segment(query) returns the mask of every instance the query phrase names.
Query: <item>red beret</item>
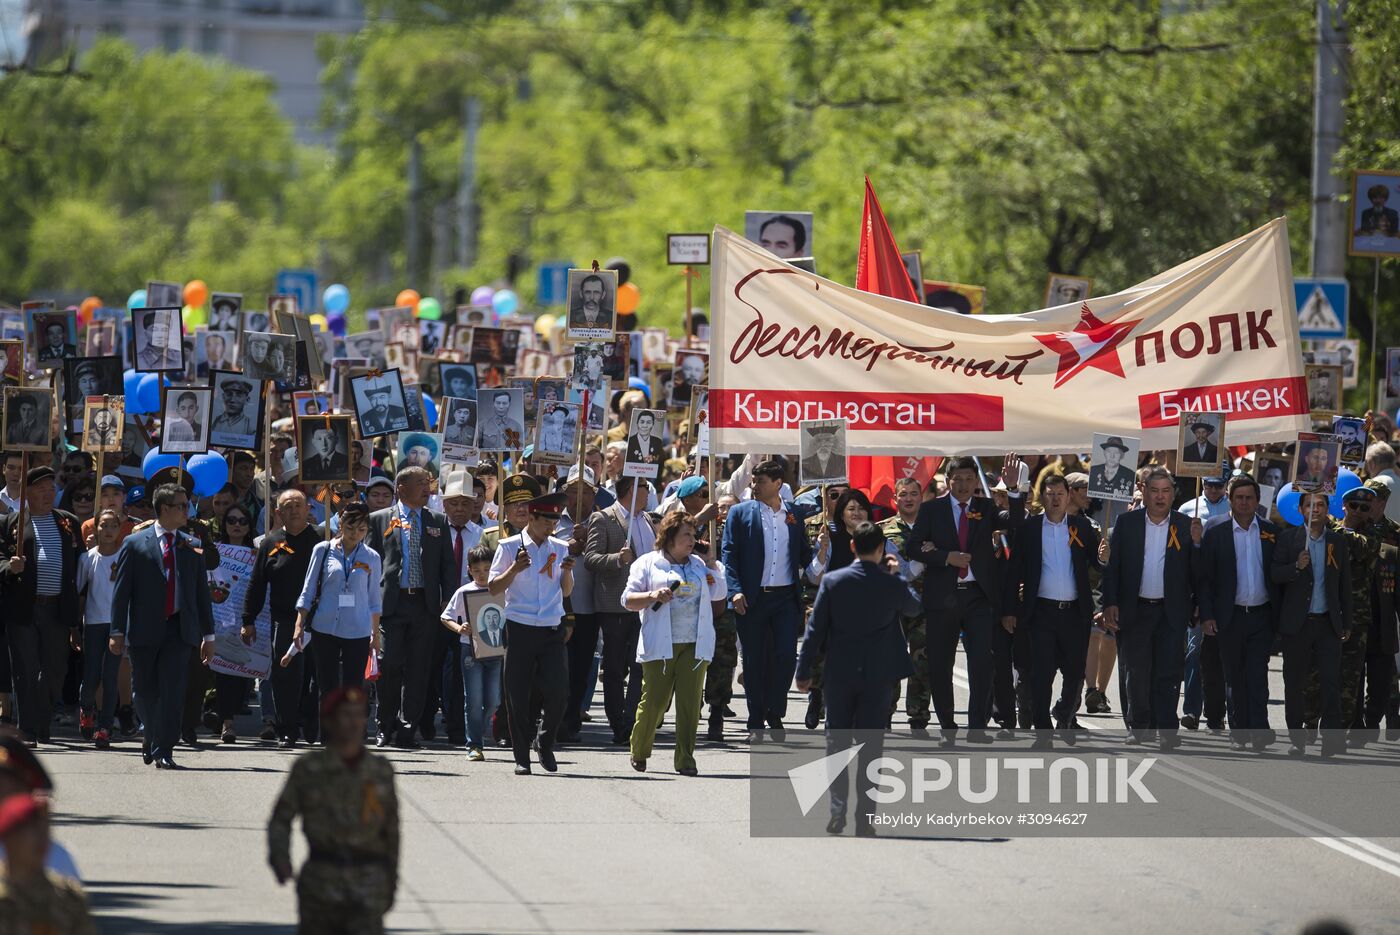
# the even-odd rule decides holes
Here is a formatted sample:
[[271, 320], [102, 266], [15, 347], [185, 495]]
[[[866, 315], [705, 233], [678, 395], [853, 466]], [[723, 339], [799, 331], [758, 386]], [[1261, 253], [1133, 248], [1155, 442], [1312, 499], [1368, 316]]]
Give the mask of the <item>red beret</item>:
[[25, 746], [19, 738], [11, 736], [2, 736], [0, 740], [0, 771], [12, 773], [32, 790], [53, 790], [53, 783], [33, 752]]
[[323, 718], [332, 716], [344, 703], [367, 704], [367, 695], [363, 687], [351, 685], [343, 685], [327, 693], [322, 700], [321, 707], [321, 714]]
[[43, 804], [31, 793], [17, 793], [0, 802], [0, 839], [23, 825], [40, 813]]

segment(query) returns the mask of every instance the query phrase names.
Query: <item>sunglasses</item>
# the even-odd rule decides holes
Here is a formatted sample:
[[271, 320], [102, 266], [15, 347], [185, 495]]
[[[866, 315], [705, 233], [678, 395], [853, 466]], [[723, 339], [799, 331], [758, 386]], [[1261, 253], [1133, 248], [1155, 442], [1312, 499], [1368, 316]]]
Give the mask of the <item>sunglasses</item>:
[[95, 498], [94, 494], [85, 492], [81, 493], [75, 494], [74, 499], [76, 501], [93, 501]]
[[1345, 504], [1344, 505], [1346, 509], [1360, 509], [1367, 508], [1370, 504], [1359, 501], [1352, 501]]
[[225, 525], [243, 525], [245, 526], [250, 525], [250, 521], [246, 518], [240, 517], [225, 517]]

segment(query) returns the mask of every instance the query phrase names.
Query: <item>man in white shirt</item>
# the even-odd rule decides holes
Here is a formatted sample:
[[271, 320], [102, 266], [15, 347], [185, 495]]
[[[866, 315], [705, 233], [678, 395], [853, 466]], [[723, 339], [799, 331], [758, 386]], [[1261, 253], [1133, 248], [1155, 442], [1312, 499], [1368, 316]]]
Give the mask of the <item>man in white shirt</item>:
[[506, 649], [503, 677], [517, 775], [531, 774], [529, 750], [534, 728], [530, 692], [537, 688], [543, 702], [543, 716], [536, 748], [541, 766], [550, 773], [558, 769], [553, 749], [557, 730], [562, 720], [568, 695], [567, 632], [563, 622], [564, 600], [573, 590], [572, 569], [575, 561], [567, 543], [551, 535], [565, 507], [565, 495], [558, 493], [534, 498], [529, 503], [529, 521], [524, 532], [501, 540], [492, 565], [487, 589], [494, 595], [505, 595]]
[[4, 452], [3, 460], [4, 478], [4, 487], [0, 491], [0, 503], [3, 507], [2, 513], [18, 512], [20, 503], [20, 495], [23, 479], [22, 471], [23, 459], [23, 453], [15, 451]]

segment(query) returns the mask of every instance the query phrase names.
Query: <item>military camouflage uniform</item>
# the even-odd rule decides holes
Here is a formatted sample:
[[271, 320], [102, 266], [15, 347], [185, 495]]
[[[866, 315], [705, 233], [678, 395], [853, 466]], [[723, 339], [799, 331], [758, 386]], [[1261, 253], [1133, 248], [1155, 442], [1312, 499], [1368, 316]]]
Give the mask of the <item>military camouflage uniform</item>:
[[[921, 614], [913, 616], [900, 616], [915, 673], [908, 678], [905, 689], [905, 710], [912, 728], [926, 727], [930, 719], [931, 691], [927, 678], [926, 617]], [[895, 515], [880, 523], [892, 551], [903, 554], [906, 540], [913, 528]], [[911, 583], [915, 593], [923, 595], [923, 566], [920, 562], [920, 570]], [[900, 688], [897, 683], [892, 690], [891, 717], [897, 708]]]
[[736, 619], [732, 608], [726, 608], [724, 612], [714, 619], [716, 639], [713, 659], [708, 668], [704, 689], [704, 701], [708, 706], [723, 708], [732, 701], [734, 676], [738, 663], [738, 643]]
[[84, 894], [77, 882], [48, 870], [34, 883], [16, 887], [11, 886], [0, 876], [0, 935], [32, 935], [36, 933], [52, 933], [66, 935], [95, 935], [97, 930], [90, 914]]
[[[1382, 542], [1373, 525], [1360, 532], [1347, 529], [1340, 521], [1333, 521], [1332, 527], [1348, 540], [1351, 569], [1353, 617], [1346, 624], [1351, 633], [1341, 647], [1341, 680], [1340, 685], [1342, 725], [1350, 726], [1357, 715], [1359, 689], [1364, 675], [1367, 637], [1371, 618], [1371, 585]], [[1315, 664], [1309, 668], [1305, 697], [1305, 726], [1316, 728], [1320, 717], [1320, 688]]]
[[[806, 625], [814, 603], [817, 588], [808, 582], [803, 570], [798, 570], [799, 585], [802, 595], [803, 615], [799, 633], [805, 633]], [[812, 669], [810, 691], [816, 693], [813, 697], [816, 704], [821, 707], [821, 692], [823, 688], [824, 662], [824, 651], [818, 653]], [[813, 543], [813, 554], [817, 552], [817, 542], [821, 531], [824, 513], [818, 513], [804, 520], [804, 530], [809, 542]], [[828, 527], [828, 537], [832, 533]]]
[[393, 904], [397, 882], [400, 841], [399, 819], [393, 769], [389, 761], [366, 749], [355, 766], [347, 764], [335, 750], [321, 748], [298, 756], [273, 810], [268, 829], [269, 859], [273, 865], [290, 864], [291, 823], [300, 814], [311, 857], [302, 867], [297, 882], [301, 932], [383, 932], [383, 918]]

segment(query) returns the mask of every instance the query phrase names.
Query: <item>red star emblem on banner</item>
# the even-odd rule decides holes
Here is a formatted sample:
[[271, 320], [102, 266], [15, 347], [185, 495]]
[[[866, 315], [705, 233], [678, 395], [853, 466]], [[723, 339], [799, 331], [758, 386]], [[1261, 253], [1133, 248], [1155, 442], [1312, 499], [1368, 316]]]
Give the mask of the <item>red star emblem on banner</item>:
[[1060, 356], [1054, 387], [1059, 387], [1086, 368], [1094, 367], [1122, 378], [1125, 377], [1118, 353], [1118, 346], [1141, 320], [1104, 323], [1093, 314], [1086, 303], [1081, 308], [1081, 320], [1072, 332], [1032, 335], [1035, 339]]

